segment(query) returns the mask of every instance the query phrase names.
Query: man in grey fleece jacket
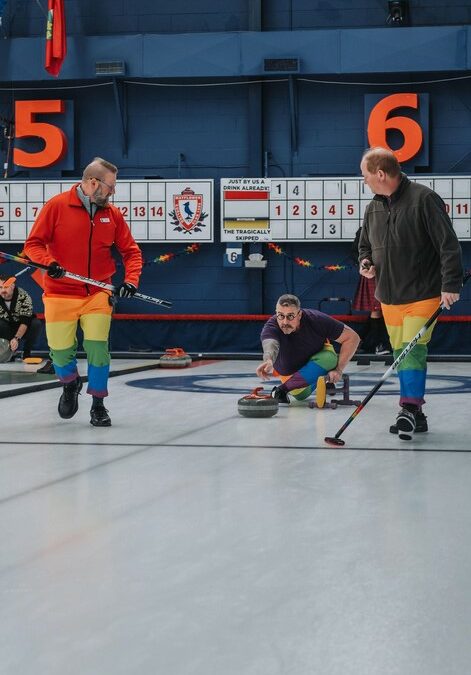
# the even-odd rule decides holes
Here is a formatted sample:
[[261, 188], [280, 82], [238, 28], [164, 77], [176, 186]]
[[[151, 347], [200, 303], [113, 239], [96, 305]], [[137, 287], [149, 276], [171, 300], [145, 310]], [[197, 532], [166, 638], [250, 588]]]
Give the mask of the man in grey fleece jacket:
[[[360, 275], [376, 279], [376, 296], [380, 301], [395, 359], [442, 302], [448, 310], [458, 299], [463, 279], [461, 249], [443, 201], [434, 191], [423, 185], [412, 182], [401, 170], [400, 164], [392, 152], [383, 148], [370, 148], [364, 154], [360, 166], [365, 182], [375, 195], [366, 208], [359, 246]], [[398, 367], [401, 409], [394, 424], [390, 428], [390, 432], [396, 434], [403, 440], [410, 440], [415, 433], [428, 431], [427, 420], [421, 409], [425, 401], [427, 346], [432, 334], [433, 326], [419, 341]]]

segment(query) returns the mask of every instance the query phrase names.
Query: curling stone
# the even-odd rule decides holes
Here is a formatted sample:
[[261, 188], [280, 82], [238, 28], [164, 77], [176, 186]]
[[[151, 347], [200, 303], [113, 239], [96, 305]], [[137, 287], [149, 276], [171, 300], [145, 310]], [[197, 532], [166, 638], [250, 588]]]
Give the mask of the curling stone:
[[268, 395], [261, 394], [263, 387], [257, 387], [249, 394], [239, 399], [238, 404], [238, 413], [245, 417], [260, 418], [272, 417], [277, 414], [279, 406], [278, 401]]
[[12, 354], [10, 347], [10, 344], [8, 340], [3, 338], [0, 338], [0, 363], [5, 363], [9, 361]]
[[192, 362], [192, 358], [181, 348], [168, 348], [165, 352], [160, 358], [159, 363], [160, 368], [181, 368], [188, 367]]

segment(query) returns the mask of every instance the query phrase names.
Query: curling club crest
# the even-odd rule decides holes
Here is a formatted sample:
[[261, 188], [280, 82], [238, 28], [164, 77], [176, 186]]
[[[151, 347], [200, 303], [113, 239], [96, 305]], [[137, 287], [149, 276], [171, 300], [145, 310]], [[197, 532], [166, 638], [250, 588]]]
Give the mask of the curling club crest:
[[173, 202], [174, 210], [169, 214], [172, 219], [172, 223], [175, 231], [191, 234], [193, 232], [198, 232], [207, 225], [202, 221], [209, 215], [203, 212], [203, 194], [194, 194], [196, 193], [187, 186], [181, 193], [173, 196]]

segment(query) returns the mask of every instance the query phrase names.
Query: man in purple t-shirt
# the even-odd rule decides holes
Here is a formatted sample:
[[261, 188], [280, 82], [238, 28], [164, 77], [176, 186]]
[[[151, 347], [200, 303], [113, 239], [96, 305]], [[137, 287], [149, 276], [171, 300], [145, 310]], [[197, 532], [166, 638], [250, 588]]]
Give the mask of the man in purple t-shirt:
[[[275, 369], [283, 384], [273, 388], [272, 396], [282, 403], [289, 403], [288, 392], [298, 400], [304, 400], [315, 390], [318, 378], [325, 375], [328, 382], [336, 383], [341, 379], [343, 371], [355, 352], [360, 341], [358, 334], [345, 324], [319, 311], [301, 308], [299, 299], [290, 293], [280, 296], [277, 302], [275, 315], [268, 320], [262, 330], [261, 337], [263, 352], [263, 361], [256, 370], [257, 375], [265, 380], [270, 379]], [[338, 356], [331, 343], [333, 341], [340, 343], [340, 350]]]

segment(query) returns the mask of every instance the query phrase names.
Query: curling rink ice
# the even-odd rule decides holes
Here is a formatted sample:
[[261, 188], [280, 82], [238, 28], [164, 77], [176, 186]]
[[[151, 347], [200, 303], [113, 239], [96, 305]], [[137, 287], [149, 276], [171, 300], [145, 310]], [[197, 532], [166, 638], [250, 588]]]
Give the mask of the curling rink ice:
[[[345, 448], [329, 448], [322, 439], [335, 435], [355, 407], [317, 410], [304, 405], [281, 406], [275, 418], [251, 419], [238, 415], [237, 400], [261, 384], [255, 374], [256, 361], [197, 361], [188, 369], [160, 369], [151, 361], [114, 360], [107, 402], [113, 427], [96, 429], [89, 424], [90, 397], [82, 392], [78, 414], [71, 420], [61, 420], [56, 413], [60, 391], [53, 376], [37, 376], [34, 368], [17, 363], [0, 365], [0, 532], [0, 675], [351, 675], [466, 675], [470, 672], [471, 560], [471, 450], [470, 417], [471, 363], [430, 363], [426, 407], [430, 430], [407, 443], [388, 433], [398, 411], [397, 379], [394, 374], [343, 434]], [[349, 365], [350, 397], [362, 400], [387, 368], [382, 362], [365, 366]], [[40, 381], [46, 389], [3, 398]], [[267, 393], [276, 381], [263, 384]]]

